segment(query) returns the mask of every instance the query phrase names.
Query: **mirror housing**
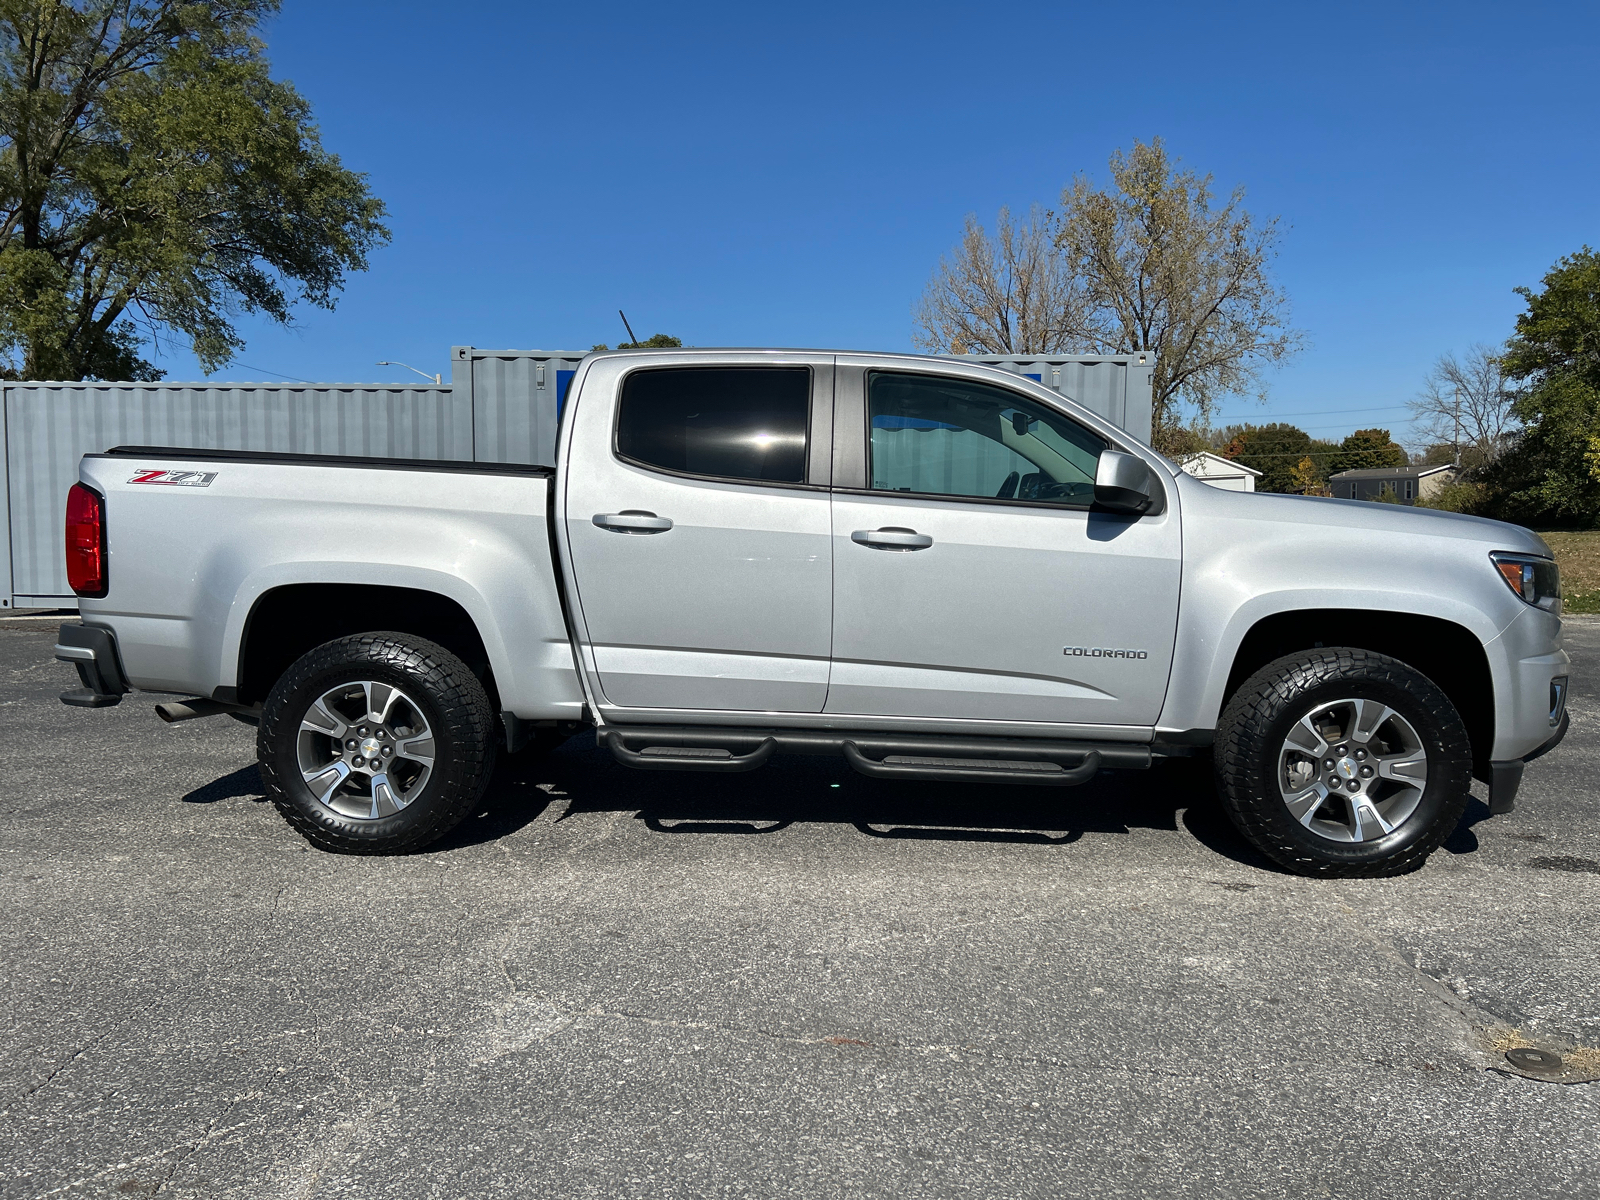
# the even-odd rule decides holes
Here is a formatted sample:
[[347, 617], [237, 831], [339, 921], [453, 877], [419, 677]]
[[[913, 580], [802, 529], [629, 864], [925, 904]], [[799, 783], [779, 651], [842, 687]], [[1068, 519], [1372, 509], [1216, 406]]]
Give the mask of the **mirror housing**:
[[1107, 510], [1135, 515], [1144, 513], [1151, 507], [1153, 499], [1149, 467], [1139, 458], [1124, 452], [1108, 449], [1100, 454], [1096, 468], [1094, 495], [1096, 505]]

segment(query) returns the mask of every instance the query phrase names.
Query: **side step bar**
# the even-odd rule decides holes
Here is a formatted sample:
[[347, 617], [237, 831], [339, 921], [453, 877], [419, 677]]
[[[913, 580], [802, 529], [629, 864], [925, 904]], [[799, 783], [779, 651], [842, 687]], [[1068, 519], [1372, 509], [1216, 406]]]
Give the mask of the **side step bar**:
[[1100, 769], [1102, 758], [1098, 750], [1090, 749], [1082, 753], [1080, 764], [1070, 770], [1052, 762], [996, 759], [968, 759], [918, 756], [889, 756], [881, 760], [868, 759], [852, 740], [842, 743], [843, 756], [856, 771], [872, 777], [1065, 786], [1080, 784], [1092, 778]]
[[597, 737], [619, 762], [634, 769], [729, 772], [753, 771], [778, 753], [842, 756], [857, 771], [870, 777], [1059, 786], [1070, 786], [1088, 781], [1101, 769], [1145, 769], [1154, 759], [1149, 744], [864, 733], [774, 729], [723, 729], [689, 726], [613, 726], [601, 730]]

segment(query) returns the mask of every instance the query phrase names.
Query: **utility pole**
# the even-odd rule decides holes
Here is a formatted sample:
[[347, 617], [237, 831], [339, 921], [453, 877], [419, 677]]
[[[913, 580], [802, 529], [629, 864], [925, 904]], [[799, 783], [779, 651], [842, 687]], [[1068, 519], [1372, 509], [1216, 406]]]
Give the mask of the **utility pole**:
[[1458, 383], [1454, 388], [1455, 404], [1455, 429], [1453, 466], [1459, 471], [1460, 467], [1460, 435], [1461, 431], [1460, 414], [1460, 387]]

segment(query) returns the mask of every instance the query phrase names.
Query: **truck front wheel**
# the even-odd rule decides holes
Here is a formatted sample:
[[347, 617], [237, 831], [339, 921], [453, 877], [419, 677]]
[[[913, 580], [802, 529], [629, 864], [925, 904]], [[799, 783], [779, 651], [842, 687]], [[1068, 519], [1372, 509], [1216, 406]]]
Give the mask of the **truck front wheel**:
[[1417, 868], [1456, 828], [1469, 796], [1472, 754], [1464, 724], [1450, 699], [1428, 678], [1395, 658], [1355, 648], [1328, 648], [1279, 659], [1252, 675], [1227, 703], [1218, 729], [1215, 762], [1224, 808], [1245, 837], [1272, 860], [1302, 875], [1332, 877], [1375, 877], [1399, 874]]
[[267, 792], [283, 816], [313, 844], [331, 851], [360, 854], [396, 854], [418, 849], [438, 839], [463, 819], [481, 796], [494, 767], [495, 725], [491, 705], [481, 683], [460, 659], [435, 643], [406, 634], [375, 632], [341, 638], [316, 647], [293, 664], [275, 684], [263, 707], [258, 734], [259, 766]]

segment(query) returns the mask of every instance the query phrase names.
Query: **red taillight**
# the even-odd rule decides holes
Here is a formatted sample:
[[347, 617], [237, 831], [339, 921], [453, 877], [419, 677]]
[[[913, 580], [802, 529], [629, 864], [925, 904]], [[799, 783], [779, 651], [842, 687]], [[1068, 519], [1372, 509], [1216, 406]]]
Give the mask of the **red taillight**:
[[69, 585], [77, 595], [87, 597], [103, 597], [107, 593], [106, 548], [103, 497], [80, 482], [70, 489], [66, 507], [65, 540], [66, 562]]

